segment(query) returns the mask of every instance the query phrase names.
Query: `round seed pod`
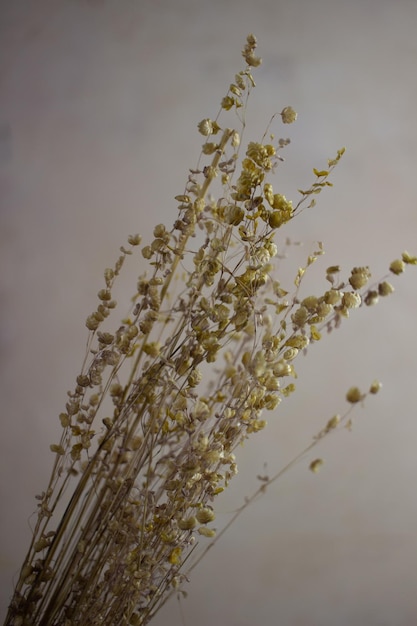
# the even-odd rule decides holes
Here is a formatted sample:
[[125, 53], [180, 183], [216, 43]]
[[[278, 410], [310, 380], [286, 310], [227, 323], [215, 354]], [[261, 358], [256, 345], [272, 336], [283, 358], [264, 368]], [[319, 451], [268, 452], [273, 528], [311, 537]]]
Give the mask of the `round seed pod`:
[[196, 525], [196, 519], [193, 515], [192, 517], [181, 519], [178, 523], [178, 527], [182, 530], [192, 530]]
[[196, 515], [198, 522], [202, 524], [206, 524], [214, 520], [215, 519], [215, 515], [214, 511], [210, 508], [206, 507], [202, 507], [204, 508], [199, 509]]

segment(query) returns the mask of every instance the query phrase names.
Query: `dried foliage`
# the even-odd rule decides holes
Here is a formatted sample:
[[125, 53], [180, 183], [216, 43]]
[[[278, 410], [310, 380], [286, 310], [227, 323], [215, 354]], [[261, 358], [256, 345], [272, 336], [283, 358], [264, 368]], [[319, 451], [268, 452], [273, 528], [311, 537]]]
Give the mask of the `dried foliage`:
[[[183, 192], [176, 196], [179, 214], [172, 228], [157, 224], [152, 242], [140, 249], [150, 268], [139, 277], [129, 316], [114, 329], [108, 321], [116, 306], [112, 291], [126, 258], [142, 242], [139, 235], [130, 236], [114, 267], [104, 271], [105, 286], [98, 292], [98, 308], [86, 320], [89, 336], [86, 358], [61, 416], [62, 437], [50, 447], [56, 458], [48, 487], [38, 497], [38, 514], [31, 544], [24, 562], [5, 624], [10, 625], [110, 626], [147, 624], [173, 590], [180, 589], [193, 565], [197, 543], [215, 540], [215, 497], [225, 489], [237, 471], [235, 450], [244, 440], [265, 427], [264, 411], [273, 411], [295, 388], [295, 360], [326, 330], [336, 329], [355, 307], [371, 305], [394, 290], [385, 278], [369, 288], [370, 268], [356, 266], [344, 281], [337, 266], [326, 268], [327, 288], [320, 296], [299, 297], [299, 288], [310, 265], [324, 252], [321, 243], [298, 272], [292, 294], [282, 287], [274, 270], [274, 259], [280, 258], [287, 244], [280, 229], [304, 208], [312, 208], [345, 150], [339, 150], [323, 170], [314, 169], [314, 180], [294, 204], [275, 191], [270, 181], [289, 139], [263, 138], [262, 143], [250, 142], [241, 158], [240, 138], [248, 96], [255, 84], [251, 72], [262, 61], [255, 55], [256, 38], [249, 35], [243, 53], [247, 68], [237, 74], [222, 102], [218, 117], [200, 121], [198, 131], [205, 137], [198, 166], [190, 172]], [[328, 433], [348, 423], [348, 413], [333, 417], [308, 447], [308, 451]], [[391, 274], [400, 274], [407, 264], [417, 264], [417, 259], [405, 253], [390, 265]], [[236, 114], [238, 129], [224, 127], [222, 120], [226, 110]], [[351, 408], [366, 396], [354, 387], [346, 395]], [[287, 105], [281, 112], [282, 124], [295, 122], [296, 112]], [[273, 477], [261, 479], [260, 493], [289, 467]], [[315, 473], [323, 461], [315, 458], [309, 468]], [[375, 394], [380, 385], [374, 382], [369, 391]], [[250, 497], [233, 519], [251, 502]], [[179, 288], [172, 279], [180, 275]]]

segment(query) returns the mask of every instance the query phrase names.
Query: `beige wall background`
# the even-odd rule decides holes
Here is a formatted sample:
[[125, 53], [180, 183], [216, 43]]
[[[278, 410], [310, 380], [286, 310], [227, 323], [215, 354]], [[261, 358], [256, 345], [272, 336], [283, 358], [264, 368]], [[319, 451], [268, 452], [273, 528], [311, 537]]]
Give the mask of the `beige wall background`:
[[[112, 263], [129, 232], [149, 233], [156, 222], [172, 223], [176, 211], [173, 196], [182, 192], [188, 169], [195, 164], [201, 143], [195, 124], [217, 112], [219, 101], [242, 64], [240, 52], [248, 31], [256, 33], [264, 63], [256, 74], [257, 85], [250, 106], [246, 139], [260, 139], [272, 114], [290, 103], [300, 114], [296, 125], [275, 131], [292, 137], [284, 168], [279, 170], [274, 186], [289, 197], [312, 180], [311, 167], [321, 167], [344, 144], [348, 150], [333, 178], [336, 187], [321, 197], [318, 208], [294, 221], [288, 234], [304, 242], [301, 259], [322, 239], [327, 253], [309, 285], [318, 293], [325, 288], [324, 269], [340, 263], [347, 273], [353, 265], [371, 265], [376, 279], [385, 275], [388, 264], [405, 249], [417, 253], [416, 171], [417, 159], [417, 3], [413, 0], [209, 0], [62, 0], [15, 0], [0, 4], [0, 216], [1, 497], [0, 610], [4, 612], [30, 536], [31, 514], [36, 507], [34, 495], [44, 489], [53, 459], [48, 447], [59, 431], [58, 417], [83, 359], [86, 339], [84, 320], [94, 305], [104, 268]], [[181, 609], [176, 599], [167, 604], [153, 624], [262, 626], [409, 625], [417, 622], [417, 495], [416, 345], [417, 273], [411, 268], [395, 282], [396, 294], [373, 309], [360, 310], [336, 333], [324, 338], [298, 366], [298, 392], [269, 419], [269, 428], [242, 448], [240, 474], [219, 507], [219, 523], [257, 487], [256, 474], [276, 471], [297, 453], [334, 413], [345, 410], [344, 393], [353, 384], [366, 388], [375, 377], [385, 383], [381, 393], [357, 410], [353, 433], [343, 432], [325, 442], [319, 452], [327, 461], [319, 476], [309, 473], [307, 457], [246, 512], [194, 573]], [[132, 261], [121, 287], [126, 303], [143, 266], [141, 257]], [[285, 265], [289, 277], [299, 263], [297, 255]]]

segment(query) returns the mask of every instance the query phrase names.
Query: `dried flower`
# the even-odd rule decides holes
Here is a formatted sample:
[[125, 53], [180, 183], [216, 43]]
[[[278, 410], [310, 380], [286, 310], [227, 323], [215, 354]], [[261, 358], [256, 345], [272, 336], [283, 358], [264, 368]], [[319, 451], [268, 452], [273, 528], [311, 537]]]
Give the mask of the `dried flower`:
[[360, 402], [363, 398], [363, 395], [357, 387], [351, 387], [348, 391], [346, 395], [346, 398], [348, 402], [352, 404]]
[[323, 459], [319, 458], [317, 458], [310, 463], [310, 470], [314, 473], [318, 473], [323, 465], [324, 463]]
[[262, 63], [262, 58], [254, 56], [254, 52], [257, 46], [257, 42], [256, 37], [252, 34], [248, 35], [246, 44], [242, 52], [242, 55], [245, 59], [248, 66], [257, 67]]
[[357, 308], [361, 303], [361, 297], [359, 294], [351, 292], [344, 292], [342, 298], [342, 305], [348, 309], [355, 308]]
[[297, 114], [294, 109], [290, 106], [286, 106], [281, 112], [281, 115], [283, 123], [288, 124], [290, 124], [297, 120]]
[[378, 291], [379, 295], [384, 297], [385, 296], [389, 295], [394, 292], [394, 287], [389, 283], [390, 282], [384, 281], [378, 284]]
[[379, 295], [378, 291], [374, 290], [369, 290], [365, 296], [364, 301], [367, 306], [371, 306], [376, 304], [377, 303], [379, 299]]
[[405, 263], [404, 261], [400, 259], [396, 259], [391, 263], [389, 268], [391, 272], [397, 275], [401, 274], [404, 271], [405, 267]]
[[205, 136], [210, 136], [213, 132], [213, 121], [208, 118], [203, 120], [198, 124], [198, 129], [201, 134]]
[[413, 265], [417, 265], [417, 256], [413, 256], [411, 255], [406, 251], [405, 250], [402, 254], [402, 259], [404, 263]]
[[[289, 139], [249, 142], [243, 160], [238, 152], [244, 120], [238, 113], [255, 84], [249, 68], [260, 65], [255, 35], [249, 35], [242, 53], [247, 67], [237, 75], [221, 102], [221, 116], [232, 110], [239, 128], [220, 127], [217, 119], [204, 118], [197, 126], [202, 137], [218, 136], [216, 142], [203, 141], [198, 167], [191, 170], [181, 193], [175, 196], [179, 211], [173, 225], [156, 224], [151, 241], [140, 250], [149, 268], [137, 279], [126, 317], [114, 322], [113, 288], [126, 259], [141, 242], [141, 235], [130, 235], [113, 267], [104, 270], [104, 286], [98, 293], [98, 304], [85, 322], [89, 332], [86, 356], [59, 419], [62, 430], [59, 442], [49, 445], [55, 459], [48, 488], [38, 496], [38, 518], [6, 621], [6, 626], [19, 624], [145, 626], [171, 593], [177, 592], [185, 582], [200, 542], [215, 538], [216, 531], [208, 525], [215, 520], [216, 497], [225, 490], [238, 471], [235, 452], [246, 439], [265, 428], [264, 410], [272, 411], [294, 391], [297, 359], [326, 330], [330, 331], [364, 301], [368, 306], [394, 290], [385, 280], [362, 295], [357, 292], [369, 282], [369, 267], [354, 267], [348, 281], [339, 280], [340, 267], [332, 264], [325, 272], [331, 288], [318, 295], [301, 293], [310, 267], [323, 253], [322, 243], [295, 272], [292, 294], [276, 279], [274, 262], [282, 260], [286, 239], [278, 240], [281, 230], [305, 206], [314, 207], [316, 195], [331, 184], [328, 178], [345, 150], [328, 160], [328, 169], [313, 169], [314, 181], [295, 204], [273, 189], [270, 178]], [[339, 426], [344, 418], [335, 414], [298, 459]], [[402, 273], [406, 264], [417, 265], [417, 259], [406, 252], [389, 267], [394, 274]], [[354, 386], [345, 396], [352, 406], [367, 396]], [[280, 112], [284, 124], [293, 123], [298, 115], [289, 105]], [[310, 463], [310, 470], [316, 474], [324, 462], [318, 457]], [[282, 471], [273, 478], [263, 477], [258, 496]], [[373, 382], [368, 393], [377, 393], [381, 384]]]
[[356, 290], [360, 289], [366, 285], [368, 281], [371, 276], [371, 274], [368, 267], [356, 267], [352, 269], [351, 275], [349, 279], [349, 282], [353, 288]]
[[371, 385], [369, 390], [370, 392], [370, 393], [374, 394], [378, 393], [382, 386], [382, 385], [379, 381], [375, 380]]

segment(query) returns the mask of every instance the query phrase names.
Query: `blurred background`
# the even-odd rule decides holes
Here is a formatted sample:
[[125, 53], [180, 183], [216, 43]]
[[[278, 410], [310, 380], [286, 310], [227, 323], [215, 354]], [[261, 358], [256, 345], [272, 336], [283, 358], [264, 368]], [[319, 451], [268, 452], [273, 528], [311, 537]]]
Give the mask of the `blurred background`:
[[[282, 265], [289, 279], [320, 239], [327, 252], [306, 281], [307, 293], [326, 290], [325, 267], [339, 263], [347, 274], [353, 265], [370, 265], [376, 280], [386, 275], [389, 263], [405, 249], [417, 254], [416, 168], [417, 164], [417, 3], [413, 0], [207, 0], [37, 0], [0, 3], [0, 280], [1, 491], [0, 614], [4, 613], [29, 541], [35, 494], [45, 489], [53, 460], [49, 447], [60, 431], [58, 419], [82, 362], [87, 338], [84, 320], [95, 306], [104, 268], [112, 265], [129, 233], [141, 232], [146, 240], [156, 222], [172, 223], [176, 214], [175, 195], [182, 193], [188, 170], [197, 161], [201, 140], [195, 125], [204, 117], [215, 117], [220, 102], [236, 72], [244, 67], [240, 53], [249, 32], [256, 33], [263, 64], [255, 73], [257, 85], [250, 102], [245, 140], [260, 140], [272, 114], [291, 104], [300, 115], [295, 125], [273, 127], [277, 136], [292, 137], [284, 165], [278, 169], [273, 188], [291, 198], [313, 181], [312, 167], [323, 168], [343, 145], [348, 149], [332, 178], [335, 186], [319, 197], [318, 207], [294, 220], [286, 233], [303, 243]], [[331, 437], [251, 506], [193, 573], [185, 601], [171, 600], [152, 623], [177, 625], [292, 626], [408, 625], [417, 623], [417, 493], [416, 344], [417, 272], [410, 268], [394, 282], [396, 293], [373, 308], [357, 310], [337, 332], [323, 338], [298, 365], [297, 393], [268, 418], [269, 426], [240, 450], [240, 474], [218, 506], [219, 524], [257, 488], [256, 474], [273, 473], [297, 454], [336, 412], [345, 411], [345, 392], [354, 384], [365, 390], [375, 377], [385, 384], [381, 392], [356, 410], [354, 429]], [[131, 260], [119, 287], [127, 305], [144, 264], [140, 254]], [[318, 476], [307, 470], [314, 455], [327, 461]]]

